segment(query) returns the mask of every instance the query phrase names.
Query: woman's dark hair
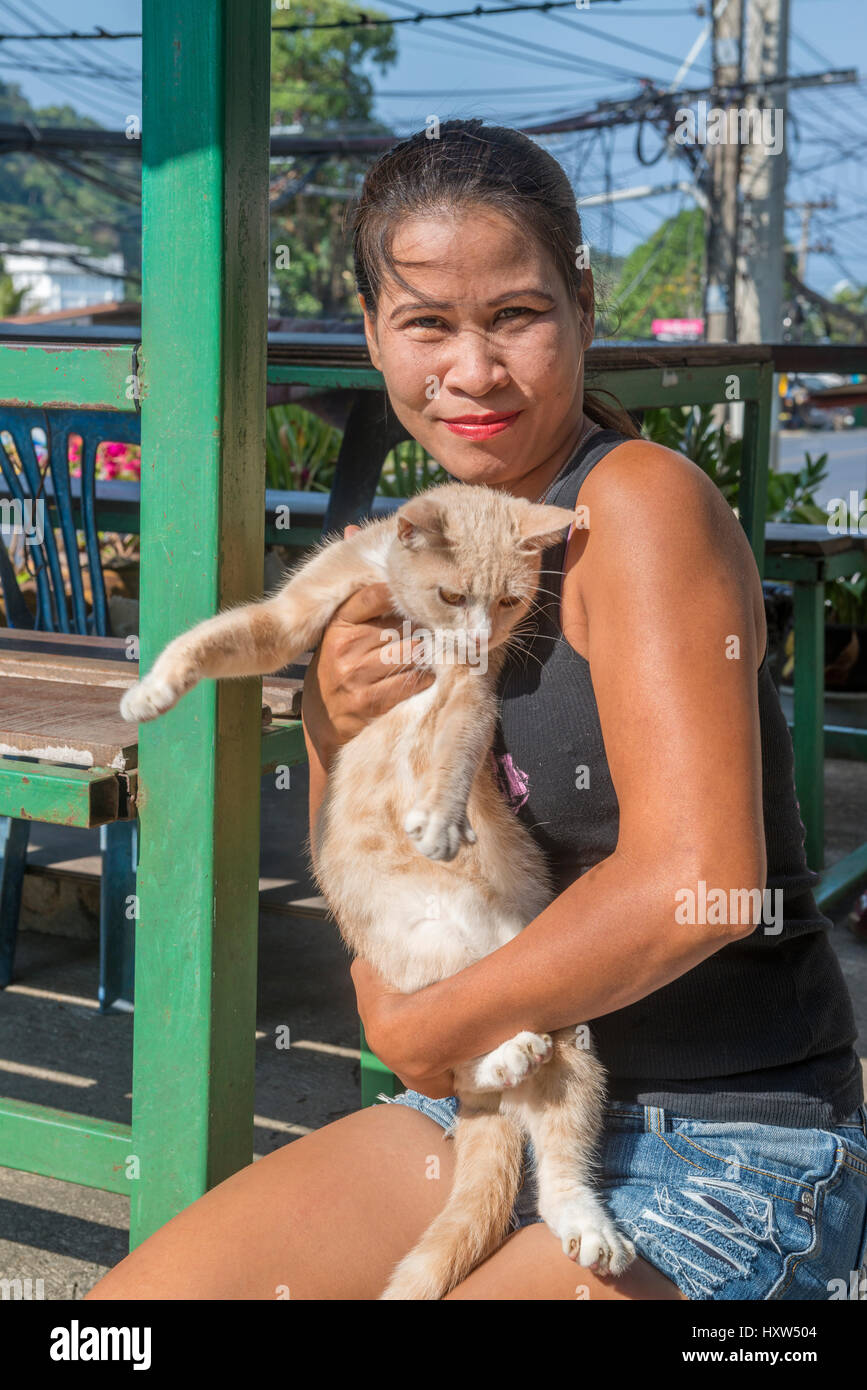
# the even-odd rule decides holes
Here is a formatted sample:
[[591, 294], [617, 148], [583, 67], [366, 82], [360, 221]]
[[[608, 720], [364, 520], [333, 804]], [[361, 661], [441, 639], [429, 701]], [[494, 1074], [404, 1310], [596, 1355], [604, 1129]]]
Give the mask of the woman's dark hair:
[[[473, 205], [487, 205], [504, 215], [551, 255], [577, 309], [585, 271], [577, 264], [583, 241], [581, 222], [572, 188], [562, 166], [545, 150], [519, 131], [473, 119], [445, 121], [435, 131], [420, 130], [382, 155], [368, 170], [353, 218], [353, 246], [356, 283], [372, 318], [387, 274], [411, 292], [413, 288], [400, 274], [391, 252], [396, 226], [407, 216], [440, 215]], [[596, 393], [585, 391], [584, 408], [590, 420], [636, 439], [640, 433], [633, 420], [612, 396], [613, 405], [602, 401]]]

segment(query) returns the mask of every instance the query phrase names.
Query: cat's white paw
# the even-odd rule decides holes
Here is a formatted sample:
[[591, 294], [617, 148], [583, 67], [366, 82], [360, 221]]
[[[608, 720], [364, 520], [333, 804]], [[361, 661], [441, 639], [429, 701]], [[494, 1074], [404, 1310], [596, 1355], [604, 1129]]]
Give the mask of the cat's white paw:
[[404, 819], [403, 828], [423, 855], [432, 860], [447, 861], [454, 859], [464, 843], [473, 844], [477, 838], [465, 816], [462, 820], [419, 804], [412, 808]]
[[636, 1257], [634, 1245], [620, 1233], [602, 1205], [595, 1196], [589, 1196], [569, 1203], [559, 1212], [556, 1220], [547, 1222], [561, 1239], [563, 1252], [579, 1266], [593, 1269], [596, 1274], [617, 1276], [624, 1272]]
[[130, 723], [145, 722], [155, 719], [173, 707], [184, 694], [167, 681], [149, 674], [126, 691], [120, 703], [120, 711], [123, 718]]
[[549, 1035], [525, 1031], [498, 1047], [479, 1062], [475, 1078], [476, 1088], [480, 1090], [501, 1090], [515, 1088], [535, 1072], [553, 1056], [553, 1041]]

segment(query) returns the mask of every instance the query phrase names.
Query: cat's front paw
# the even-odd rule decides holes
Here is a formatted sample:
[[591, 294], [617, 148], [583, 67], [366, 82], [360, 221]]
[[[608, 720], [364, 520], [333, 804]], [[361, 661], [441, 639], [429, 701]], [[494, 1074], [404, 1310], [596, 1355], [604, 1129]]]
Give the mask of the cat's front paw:
[[565, 1254], [581, 1267], [592, 1268], [597, 1274], [618, 1276], [626, 1270], [636, 1257], [635, 1247], [617, 1228], [600, 1201], [592, 1193], [568, 1202], [552, 1221], [547, 1222], [559, 1237]]
[[462, 845], [475, 843], [476, 837], [466, 817], [458, 818], [418, 804], [410, 810], [403, 823], [404, 830], [414, 842], [419, 851], [428, 858], [437, 861], [449, 861], [455, 858]]
[[146, 722], [155, 719], [173, 707], [184, 692], [165, 679], [157, 677], [150, 673], [125, 692], [120, 703], [120, 711], [123, 718], [130, 723]]
[[526, 1030], [500, 1046], [478, 1062], [474, 1082], [475, 1088], [479, 1090], [502, 1090], [517, 1087], [553, 1056], [553, 1041], [548, 1034], [536, 1034]]

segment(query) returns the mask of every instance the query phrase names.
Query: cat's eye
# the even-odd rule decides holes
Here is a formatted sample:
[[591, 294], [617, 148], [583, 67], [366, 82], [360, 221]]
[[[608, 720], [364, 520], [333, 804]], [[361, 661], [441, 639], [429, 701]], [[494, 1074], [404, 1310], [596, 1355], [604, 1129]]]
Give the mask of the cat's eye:
[[519, 595], [508, 595], [503, 597], [499, 601], [501, 607], [511, 608], [517, 606], [522, 601]]
[[466, 595], [446, 589], [441, 587], [438, 591], [440, 597], [442, 601], [451, 606], [460, 606], [466, 603]]

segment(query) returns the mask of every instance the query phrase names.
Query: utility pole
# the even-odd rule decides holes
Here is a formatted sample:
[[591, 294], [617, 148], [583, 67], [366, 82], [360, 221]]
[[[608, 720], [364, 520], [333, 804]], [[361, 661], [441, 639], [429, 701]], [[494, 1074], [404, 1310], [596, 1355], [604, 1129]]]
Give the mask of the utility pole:
[[[772, 85], [767, 92], [748, 99], [751, 109], [762, 118], [762, 139], [754, 139], [742, 151], [741, 186], [743, 234], [741, 240], [736, 302], [737, 336], [740, 342], [776, 342], [781, 335], [784, 259], [784, 209], [787, 168], [787, 85]], [[746, 26], [745, 81], [770, 83], [788, 74], [789, 0], [750, 0]]]
[[[708, 182], [709, 207], [706, 225], [705, 337], [707, 341], [736, 341], [735, 301], [739, 220], [738, 192], [741, 164], [741, 143], [728, 140], [709, 147], [710, 175]], [[717, 0], [712, 13], [712, 61], [715, 104], [728, 108], [731, 102], [728, 92], [743, 80], [742, 49], [743, 21], [743, 0]]]
[[819, 200], [799, 202], [786, 202], [785, 206], [787, 210], [801, 211], [801, 228], [799, 244], [797, 268], [798, 277], [803, 283], [806, 279], [808, 253], [827, 249], [827, 242], [810, 245], [810, 232], [812, 217], [815, 211], [836, 209], [836, 199], [825, 197]]

